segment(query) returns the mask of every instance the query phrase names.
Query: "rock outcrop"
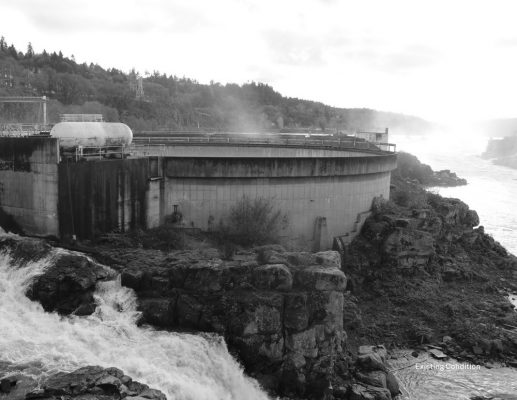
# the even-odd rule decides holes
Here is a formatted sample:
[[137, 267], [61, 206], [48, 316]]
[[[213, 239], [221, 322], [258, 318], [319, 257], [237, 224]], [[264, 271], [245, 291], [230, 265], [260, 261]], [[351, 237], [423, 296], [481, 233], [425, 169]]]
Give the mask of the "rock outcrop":
[[[315, 253], [291, 253], [278, 246], [265, 246], [256, 249], [237, 252], [231, 260], [223, 260], [219, 251], [215, 249], [163, 252], [158, 250], [97, 248], [97, 253], [102, 260], [109, 259], [121, 275], [121, 284], [135, 290], [142, 315], [140, 323], [166, 329], [214, 332], [223, 336], [230, 350], [243, 364], [247, 373], [254, 377], [271, 393], [295, 397], [316, 398], [327, 392], [331, 386], [346, 386], [350, 379], [350, 360], [343, 323], [345, 312], [344, 307], [350, 305], [350, 316], [357, 312], [357, 307], [346, 293], [347, 279], [341, 268], [341, 256], [333, 251]], [[42, 275], [36, 278], [28, 292], [30, 298], [40, 301], [46, 311], [56, 311], [62, 314], [90, 315], [95, 309], [93, 294], [97, 282], [113, 277], [113, 272], [80, 253], [53, 250], [45, 247], [32, 253], [47, 258], [49, 265]], [[22, 245], [23, 240], [10, 244], [10, 251], [22, 260], [29, 260], [30, 249], [35, 249], [36, 243]]]
[[[363, 229], [345, 253], [343, 268], [350, 281], [349, 286], [363, 317], [360, 332], [349, 330], [349, 334], [374, 343], [383, 343], [394, 346], [416, 346], [427, 343], [433, 343], [449, 355], [479, 362], [493, 358], [512, 362], [517, 355], [516, 336], [517, 316], [508, 299], [508, 293], [516, 293], [517, 258], [511, 255], [479, 226], [479, 216], [459, 199], [448, 199], [425, 191], [419, 186], [396, 178], [392, 190], [394, 201], [376, 201], [372, 215], [365, 223]], [[447, 342], [442, 342], [442, 337], [451, 337]]]
[[115, 272], [80, 253], [66, 251], [53, 248], [46, 240], [5, 236], [0, 238], [0, 250], [8, 251], [15, 264], [22, 266], [32, 262], [44, 262], [46, 271], [34, 279], [27, 291], [27, 297], [41, 303], [46, 312], [55, 311], [63, 315], [73, 314], [78, 315], [88, 315], [93, 313], [95, 309], [95, 304], [93, 296], [97, 282], [114, 277]]
[[133, 380], [117, 368], [104, 368], [97, 366], [87, 366], [68, 373], [62, 372], [51, 375], [38, 383], [29, 376], [22, 374], [7, 375], [1, 378], [0, 398], [4, 397], [2, 393], [11, 400], [33, 399], [48, 400], [57, 400], [61, 399], [74, 400], [118, 400], [123, 398], [129, 400], [166, 400], [166, 396], [161, 392], [146, 385]]
[[395, 179], [410, 180], [415, 183], [428, 187], [437, 186], [446, 186], [444, 187], [467, 185], [467, 180], [460, 178], [455, 173], [448, 170], [433, 171], [429, 165], [421, 163], [416, 157], [408, 153], [400, 152], [398, 154], [397, 168], [392, 175]]
[[500, 139], [493, 139], [489, 140], [487, 147], [485, 151], [482, 155], [483, 158], [488, 159], [492, 159], [492, 162], [497, 165], [500, 165], [512, 168], [517, 169], [517, 136], [507, 136]]
[[128, 254], [117, 256], [127, 258], [119, 263], [128, 266], [122, 269], [122, 284], [134, 289], [138, 294], [144, 322], [161, 327], [216, 332], [224, 336], [231, 351], [236, 353], [248, 372], [255, 377], [270, 391], [287, 395], [320, 395], [328, 386], [336, 369], [347, 371], [346, 338], [343, 328], [343, 312], [344, 296], [347, 280], [340, 268], [340, 256], [337, 252], [309, 253], [289, 253], [277, 246], [266, 246], [255, 252], [237, 254], [234, 261], [223, 261], [216, 250], [205, 252], [171, 252], [159, 262], [146, 265], [140, 261], [145, 254], [135, 257]]
[[67, 253], [62, 252], [54, 256], [52, 262], [45, 272], [45, 273], [37, 277], [29, 289], [27, 294], [30, 299], [39, 301], [42, 305], [45, 311], [56, 311], [61, 314], [66, 315], [72, 314], [79, 315], [88, 315], [93, 313], [96, 307], [93, 296], [97, 282], [114, 275], [107, 268], [91, 260], [84, 255]]
[[388, 354], [384, 346], [381, 345], [377, 346], [360, 346], [358, 350], [358, 356], [356, 360], [356, 364], [358, 369], [354, 376], [358, 382], [352, 386], [350, 399], [366, 399], [370, 398], [377, 399], [390, 399], [400, 394], [399, 384], [395, 376], [390, 370], [387, 362]]

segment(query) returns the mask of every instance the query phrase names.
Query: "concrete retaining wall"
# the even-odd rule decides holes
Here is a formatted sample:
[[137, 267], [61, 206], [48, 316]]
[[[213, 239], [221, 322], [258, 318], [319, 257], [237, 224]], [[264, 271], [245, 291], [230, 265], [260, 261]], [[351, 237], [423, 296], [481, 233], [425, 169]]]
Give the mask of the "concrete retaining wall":
[[208, 230], [217, 228], [219, 222], [227, 219], [231, 207], [244, 197], [271, 199], [277, 208], [288, 217], [289, 224], [282, 234], [285, 244], [291, 248], [313, 250], [330, 248], [334, 237], [358, 231], [363, 221], [358, 215], [369, 210], [374, 196], [389, 196], [390, 173], [396, 166], [396, 155], [392, 154], [322, 149], [253, 148], [255, 153], [246, 148], [215, 146], [202, 147], [209, 153], [194, 153], [199, 146], [191, 147], [189, 151], [171, 147], [171, 151], [187, 153], [180, 156], [134, 158], [115, 160], [92, 160], [84, 162], [59, 162], [58, 141], [52, 138], [0, 138], [0, 223], [3, 214], [9, 214], [26, 234], [63, 236], [75, 235], [81, 238], [90, 238], [99, 233], [125, 230], [136, 227], [147, 228], [159, 226], [177, 205], [184, 218], [184, 226]]
[[232, 206], [244, 196], [251, 198], [263, 197], [271, 199], [278, 208], [288, 216], [289, 225], [282, 233], [285, 244], [292, 248], [322, 249], [331, 247], [333, 237], [353, 232], [356, 222], [358, 214], [369, 210], [374, 196], [389, 197], [390, 172], [396, 165], [396, 155], [373, 157], [337, 158], [262, 159], [216, 158], [203, 159], [169, 158], [164, 159], [164, 205], [162, 209], [164, 215], [172, 213], [174, 205], [178, 205], [186, 226], [208, 230], [217, 228], [219, 222], [226, 219]]
[[62, 236], [67, 236], [75, 235], [80, 238], [90, 238], [99, 233], [115, 231], [124, 231], [128, 229], [137, 227], [146, 228], [148, 215], [152, 215], [157, 206], [151, 202], [151, 211], [148, 213], [148, 203], [152, 195], [149, 191], [149, 160], [145, 158], [124, 160], [103, 160], [78, 163], [60, 163], [59, 168], [59, 211], [60, 231]]
[[[343, 235], [352, 231], [358, 214], [370, 210], [373, 197], [380, 196], [389, 197], [390, 172], [383, 172], [374, 174], [351, 176], [294, 178], [220, 179], [167, 178], [165, 182], [165, 214], [172, 213], [174, 204], [178, 204], [186, 226], [208, 230], [216, 228], [220, 221], [228, 217], [230, 208], [244, 196], [251, 198], [263, 197], [272, 199], [276, 207], [288, 216], [289, 225], [282, 233], [285, 244], [292, 248], [303, 248], [307, 250], [314, 248], [331, 248], [333, 236]], [[327, 228], [322, 233], [322, 238], [318, 238], [316, 223], [319, 217], [325, 218]], [[321, 241], [321, 246], [316, 246], [317, 241]]]
[[4, 215], [10, 216], [14, 222], [25, 234], [37, 236], [59, 236], [58, 215], [58, 169], [59, 155], [57, 139], [49, 138], [26, 138], [0, 137], [0, 207]]

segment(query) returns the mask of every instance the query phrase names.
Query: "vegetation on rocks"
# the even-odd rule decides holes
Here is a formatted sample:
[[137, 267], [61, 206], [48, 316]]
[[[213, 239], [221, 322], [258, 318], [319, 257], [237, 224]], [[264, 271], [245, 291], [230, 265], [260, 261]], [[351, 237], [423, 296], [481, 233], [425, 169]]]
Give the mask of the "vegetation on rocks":
[[[435, 186], [455, 186], [466, 185], [467, 181], [462, 178], [458, 178], [456, 174], [448, 170], [433, 171], [429, 165], [421, 163], [415, 156], [404, 152], [399, 152], [397, 155], [397, 169], [392, 174], [394, 180], [399, 181], [410, 180], [415, 183], [428, 187]], [[402, 192], [396, 192], [395, 195], [400, 195]], [[414, 196], [418, 194], [413, 191], [412, 195]]]
[[230, 242], [245, 246], [260, 245], [278, 242], [281, 231], [287, 227], [289, 223], [287, 215], [275, 208], [274, 202], [270, 199], [261, 197], [252, 199], [244, 195], [237, 203], [231, 207], [229, 214], [226, 220], [222, 222], [216, 235], [224, 242]]
[[464, 359], [481, 362], [490, 359], [505, 360], [511, 364], [517, 355], [517, 335], [513, 328], [517, 326], [517, 316], [507, 296], [516, 291], [517, 260], [479, 226], [479, 217], [458, 199], [450, 199], [425, 191], [412, 175], [393, 174], [391, 200], [374, 202], [374, 214], [367, 220], [360, 235], [355, 239], [345, 257], [343, 268], [350, 281], [349, 287], [357, 300], [357, 306], [361, 311], [363, 328], [353, 332], [352, 342], [384, 343], [388, 346], [402, 347], [433, 343], [440, 345], [447, 354]]

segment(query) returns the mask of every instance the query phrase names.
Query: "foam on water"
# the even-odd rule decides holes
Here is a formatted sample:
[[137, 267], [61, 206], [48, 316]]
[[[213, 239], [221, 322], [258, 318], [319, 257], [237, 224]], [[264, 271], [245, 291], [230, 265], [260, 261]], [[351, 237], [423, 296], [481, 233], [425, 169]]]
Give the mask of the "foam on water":
[[248, 399], [264, 400], [268, 398], [261, 390], [256, 382], [244, 375], [242, 369], [229, 353], [223, 340], [215, 335], [197, 335], [159, 331], [144, 327], [137, 327], [136, 297], [132, 290], [122, 287], [119, 280], [99, 284], [95, 296], [98, 306], [95, 313], [88, 317], [61, 317], [54, 313], [46, 313], [39, 303], [30, 301], [24, 294], [32, 279], [43, 272], [51, 261], [51, 256], [45, 260], [21, 266], [14, 264], [9, 254], [0, 253], [0, 361], [8, 361], [16, 364], [33, 365], [29, 370], [34, 377], [38, 378], [57, 371], [71, 371], [79, 367], [88, 365], [113, 366], [118, 367], [133, 378], [163, 391], [170, 400]]
[[[407, 352], [400, 351], [397, 355], [397, 359], [389, 361], [392, 368], [403, 389], [401, 400], [468, 400], [475, 396], [483, 396], [501, 398], [502, 394], [512, 395], [506, 398], [517, 398], [517, 370], [510, 368], [497, 368], [489, 369], [469, 364], [464, 364], [452, 359], [447, 361], [436, 360], [426, 354], [422, 355], [418, 358], [414, 358]], [[461, 366], [468, 366], [460, 370]]]

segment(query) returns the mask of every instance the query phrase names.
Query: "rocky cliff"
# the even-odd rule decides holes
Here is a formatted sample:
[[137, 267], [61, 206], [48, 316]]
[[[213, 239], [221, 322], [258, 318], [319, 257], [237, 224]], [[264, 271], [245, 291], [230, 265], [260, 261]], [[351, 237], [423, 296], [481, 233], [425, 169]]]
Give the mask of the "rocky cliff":
[[[288, 252], [276, 244], [236, 252], [231, 260], [224, 260], [219, 250], [211, 248], [168, 252], [129, 248], [96, 247], [94, 256], [105, 261], [121, 275], [122, 284], [135, 290], [142, 314], [140, 323], [164, 329], [214, 332], [224, 337], [230, 350], [242, 363], [247, 373], [255, 378], [272, 394], [294, 399], [320, 398], [333, 399], [391, 399], [398, 391], [395, 379], [388, 369], [386, 351], [383, 347], [363, 347], [355, 361], [348, 348], [345, 325], [353, 330], [361, 317], [355, 314], [357, 308], [346, 291], [347, 279], [341, 268], [341, 257], [337, 252], [303, 253]], [[32, 299], [40, 301], [47, 311], [56, 311], [64, 315], [73, 314], [84, 315], [93, 312], [92, 294], [99, 280], [113, 279], [113, 272], [80, 253], [53, 250], [54, 255], [44, 273], [36, 278], [28, 292]], [[46, 242], [34, 239], [14, 240], [3, 238], [1, 248], [9, 250], [18, 263], [46, 257], [50, 249]]]
[[494, 359], [504, 360], [511, 364], [517, 356], [517, 344], [516, 335], [517, 317], [507, 295], [516, 291], [517, 259], [485, 232], [476, 213], [460, 200], [444, 198], [424, 191], [419, 185], [401, 179], [393, 181], [392, 198], [405, 200], [403, 204], [385, 200], [375, 201], [372, 217], [367, 220], [361, 233], [352, 244], [345, 255], [343, 267], [350, 280], [350, 287], [357, 300], [356, 304], [362, 315], [362, 329], [351, 333], [351, 341], [384, 343], [389, 346], [417, 346], [423, 343], [435, 343], [450, 355], [478, 362]]
[[499, 165], [506, 166], [512, 168], [517, 168], [517, 136], [508, 136], [501, 139], [491, 139], [488, 143], [485, 151], [482, 155], [483, 158], [488, 159], [492, 159], [494, 164]]
[[90, 366], [78, 369], [70, 373], [60, 372], [51, 374], [38, 382], [32, 378], [29, 366], [12, 365], [0, 363], [0, 398], [12, 400], [38, 399], [45, 400], [60, 400], [64, 399], [71, 400], [118, 400], [122, 398], [129, 400], [166, 400], [165, 394], [146, 385], [133, 380], [122, 371], [116, 368], [104, 368], [96, 366]]
[[[258, 379], [264, 387], [273, 393], [294, 396], [322, 395], [331, 383], [343, 382], [350, 377], [349, 370], [350, 359], [346, 351], [346, 335], [343, 329], [344, 292], [348, 281], [340, 268], [340, 256], [337, 252], [309, 253], [289, 253], [279, 246], [267, 246], [235, 254], [232, 260], [223, 260], [217, 249], [164, 252], [154, 250], [97, 248], [96, 252], [99, 257], [111, 260], [111, 266], [121, 274], [122, 284], [136, 291], [142, 316], [141, 322], [162, 328], [209, 332], [215, 332], [225, 337], [230, 350], [240, 359], [249, 374]], [[63, 280], [55, 277], [52, 269], [36, 281], [30, 293], [43, 294], [42, 300], [49, 298], [46, 282]], [[88, 296], [79, 295], [86, 300], [84, 306], [63, 306], [62, 301], [55, 309], [64, 313], [75, 307], [81, 311], [89, 308]], [[79, 275], [76, 280], [92, 282], [99, 276], [95, 268], [89, 268], [89, 279]], [[75, 274], [66, 269], [55, 266], [72, 281], [76, 281]], [[79, 262], [74, 261], [76, 267], [84, 271]], [[86, 283], [82, 292], [89, 293]]]
[[433, 171], [429, 165], [421, 163], [416, 157], [408, 153], [402, 152], [397, 153], [397, 169], [392, 174], [392, 180], [405, 180], [409, 179], [415, 183], [428, 187], [437, 186], [459, 186], [468, 184], [466, 180], [457, 176], [456, 173], [447, 170]]

